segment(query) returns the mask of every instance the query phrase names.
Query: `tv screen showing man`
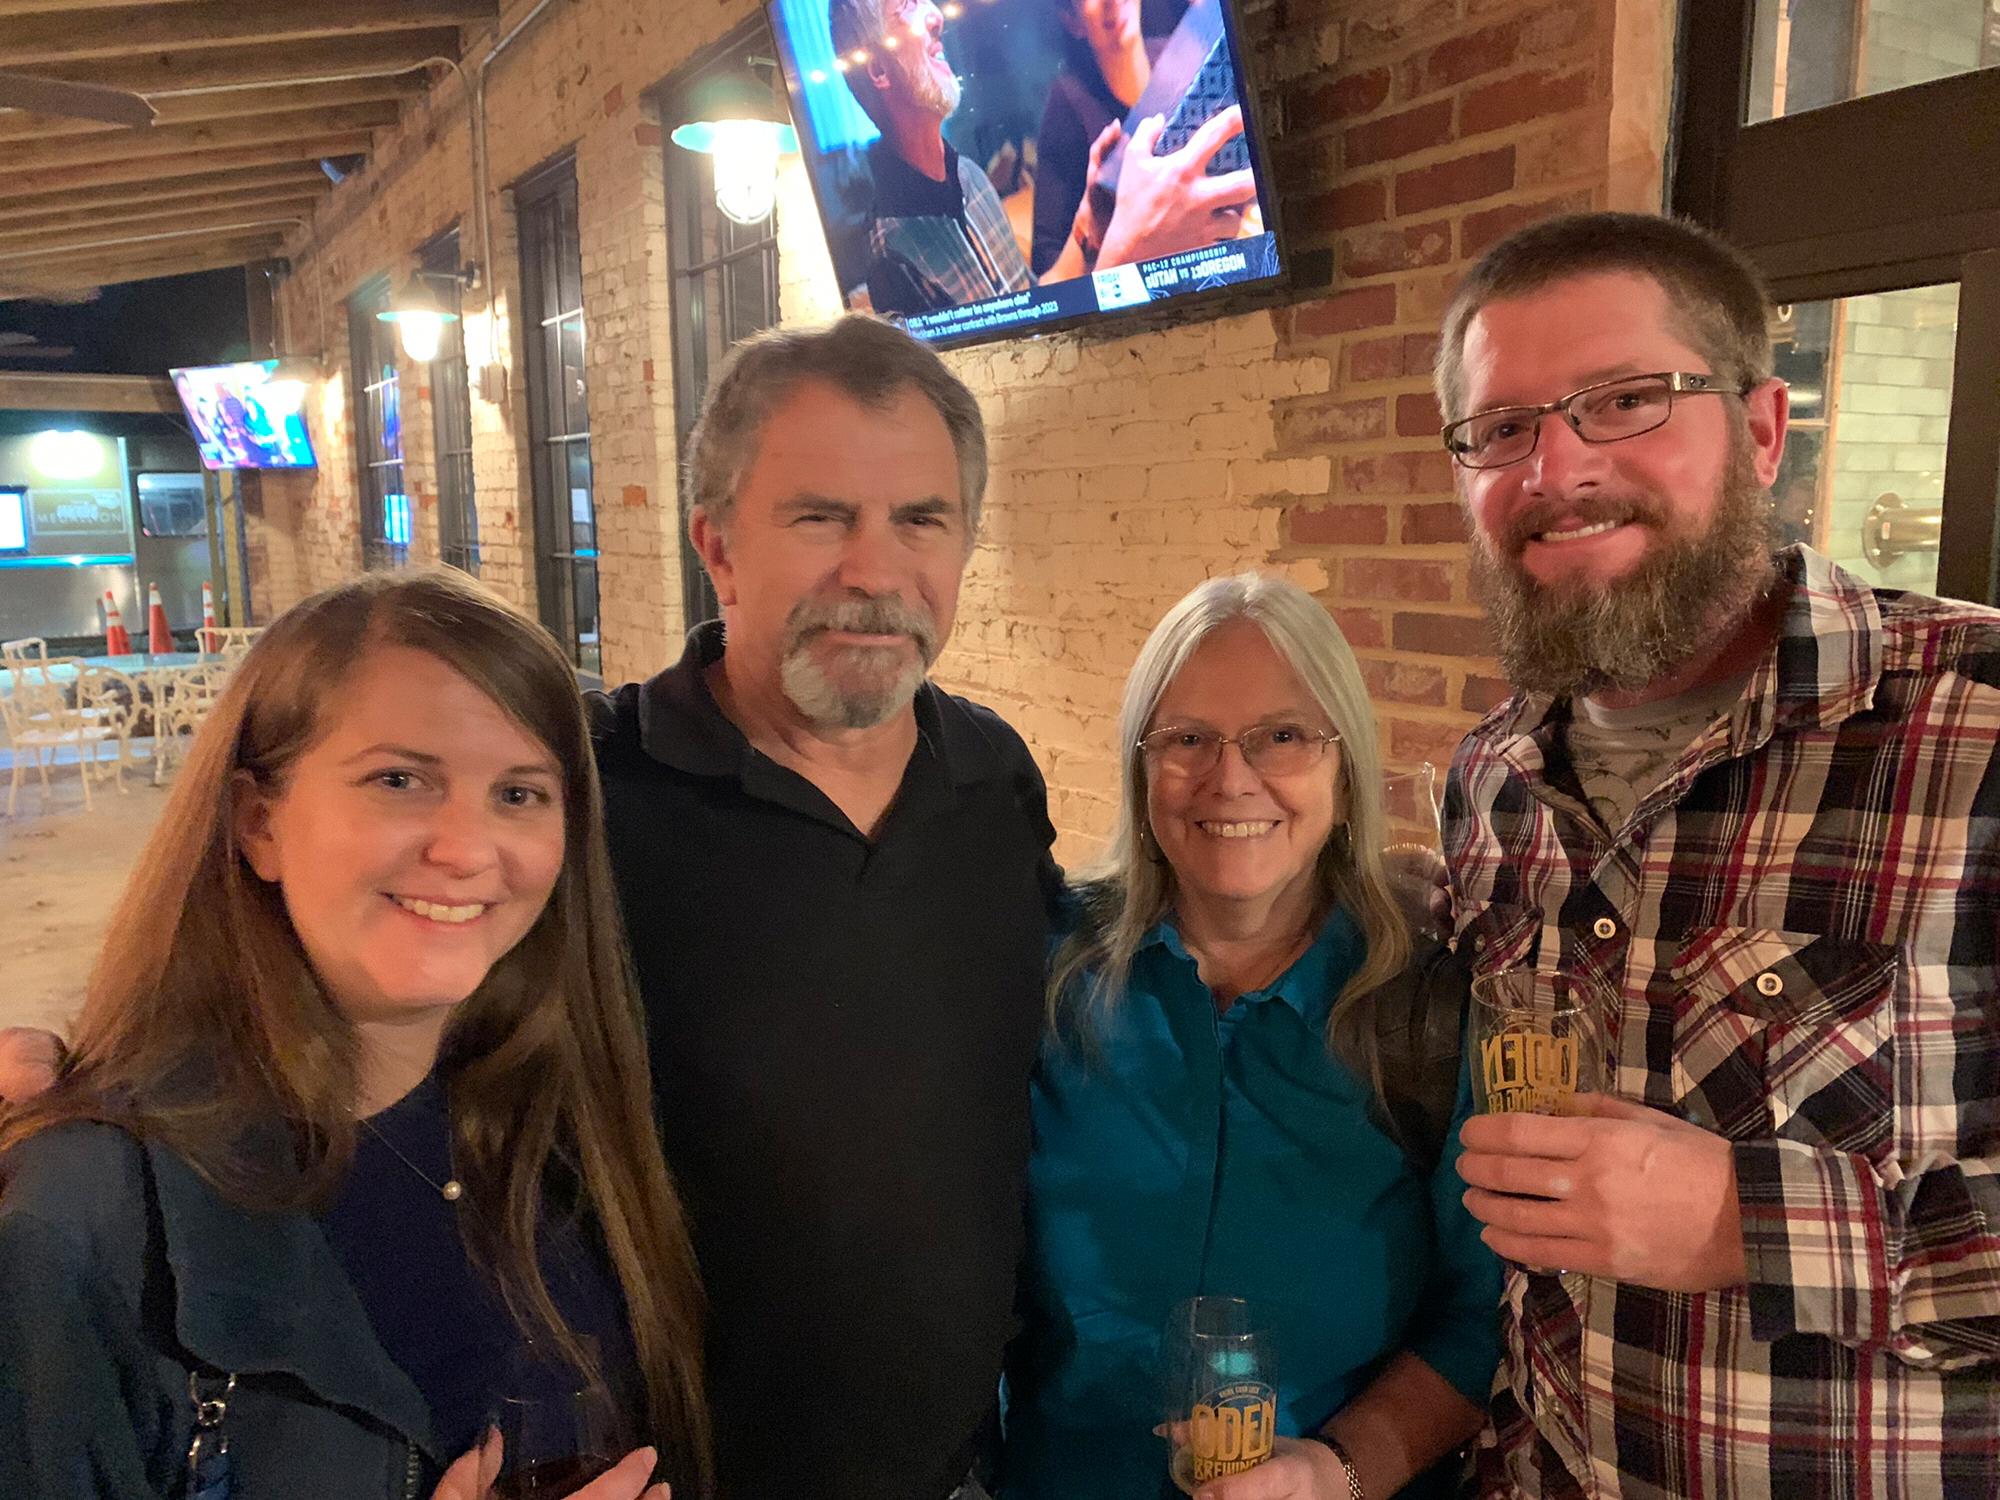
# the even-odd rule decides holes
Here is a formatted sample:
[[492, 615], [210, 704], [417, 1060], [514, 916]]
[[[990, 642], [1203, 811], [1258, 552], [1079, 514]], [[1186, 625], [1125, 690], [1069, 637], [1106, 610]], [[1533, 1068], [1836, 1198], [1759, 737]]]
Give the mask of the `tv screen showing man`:
[[773, 0], [773, 16], [835, 268], [847, 305], [896, 317], [922, 338], [957, 342], [1020, 326], [1074, 318], [1278, 273], [1276, 244], [1266, 225], [1259, 159], [1247, 128], [1226, 0], [1009, 0]]

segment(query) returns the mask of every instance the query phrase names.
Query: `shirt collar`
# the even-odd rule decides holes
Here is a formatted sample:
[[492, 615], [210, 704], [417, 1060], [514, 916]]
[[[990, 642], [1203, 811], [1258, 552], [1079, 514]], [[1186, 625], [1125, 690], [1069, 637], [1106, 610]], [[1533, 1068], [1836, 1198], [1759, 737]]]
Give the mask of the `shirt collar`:
[[[1788, 593], [1776, 638], [1749, 678], [1731, 736], [1730, 753], [1740, 755], [1754, 751], [1778, 731], [1830, 727], [1871, 706], [1882, 672], [1883, 650], [1881, 613], [1872, 586], [1803, 544], [1793, 544], [1775, 555], [1780, 587]], [[1497, 752], [1525, 766], [1539, 766], [1545, 760], [1537, 739], [1570, 714], [1570, 702], [1545, 693], [1522, 693], [1497, 711]]]
[[[640, 686], [638, 712], [641, 746], [652, 760], [690, 774], [741, 779], [751, 748], [745, 735], [721, 710], [709, 688], [705, 670], [721, 658], [726, 647], [723, 621], [709, 620], [691, 629], [681, 659]], [[963, 786], [999, 778], [1007, 767], [994, 742], [965, 704], [925, 680], [912, 701], [920, 736], [938, 759], [952, 784]]]
[[[1275, 999], [1287, 1005], [1310, 1027], [1317, 1031], [1326, 1024], [1335, 997], [1365, 958], [1365, 941], [1357, 924], [1345, 909], [1337, 906], [1328, 914], [1311, 946], [1268, 986], [1239, 996], [1238, 1004], [1252, 1005]], [[1198, 983], [1198, 963], [1188, 949], [1172, 913], [1150, 928], [1140, 942], [1140, 952], [1157, 945], [1187, 969], [1188, 977]]]

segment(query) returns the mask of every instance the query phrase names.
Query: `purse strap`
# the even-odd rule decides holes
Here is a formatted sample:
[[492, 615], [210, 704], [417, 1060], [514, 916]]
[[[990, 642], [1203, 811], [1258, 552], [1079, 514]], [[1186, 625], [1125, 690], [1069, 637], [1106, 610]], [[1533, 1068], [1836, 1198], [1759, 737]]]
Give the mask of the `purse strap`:
[[194, 1424], [187, 1455], [186, 1500], [234, 1500], [233, 1468], [225, 1426], [229, 1401], [237, 1384], [235, 1374], [211, 1374], [197, 1370], [189, 1372], [188, 1395], [194, 1410]]

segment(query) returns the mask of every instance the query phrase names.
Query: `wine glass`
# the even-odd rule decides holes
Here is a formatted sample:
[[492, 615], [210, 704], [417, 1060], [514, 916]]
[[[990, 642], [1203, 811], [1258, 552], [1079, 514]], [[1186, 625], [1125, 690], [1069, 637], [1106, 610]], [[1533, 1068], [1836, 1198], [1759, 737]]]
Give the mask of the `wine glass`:
[[1602, 1089], [1605, 1063], [1600, 1014], [1590, 995], [1569, 976], [1519, 966], [1477, 976], [1472, 981], [1473, 1025], [1476, 1065], [1472, 1070], [1476, 1107], [1483, 1113], [1525, 1112], [1548, 1115], [1573, 1112], [1575, 1095]]
[[[630, 1424], [607, 1386], [600, 1380], [586, 1381], [565, 1365], [553, 1363], [530, 1352], [510, 1357], [504, 1368], [493, 1417], [503, 1440], [502, 1469], [491, 1492], [492, 1500], [562, 1500], [614, 1467], [632, 1448]], [[595, 1366], [594, 1339], [580, 1339]]]
[[1431, 909], [1445, 872], [1438, 775], [1433, 764], [1424, 761], [1413, 771], [1384, 774], [1381, 784], [1384, 819], [1382, 860], [1391, 893], [1414, 930], [1428, 930], [1439, 917]]
[[1276, 1417], [1275, 1363], [1268, 1333], [1256, 1327], [1248, 1302], [1228, 1296], [1199, 1296], [1176, 1306], [1165, 1331], [1163, 1364], [1167, 1387], [1165, 1430], [1171, 1444], [1169, 1472], [1175, 1486], [1191, 1496], [1206, 1482], [1258, 1466], [1273, 1455]]

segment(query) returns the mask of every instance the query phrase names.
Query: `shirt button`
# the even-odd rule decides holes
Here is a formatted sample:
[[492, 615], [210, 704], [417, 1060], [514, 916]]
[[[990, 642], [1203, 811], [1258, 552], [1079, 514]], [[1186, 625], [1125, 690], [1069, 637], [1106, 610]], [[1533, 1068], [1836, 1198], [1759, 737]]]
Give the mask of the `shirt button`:
[[1617, 935], [1617, 923], [1611, 918], [1607, 916], [1600, 916], [1593, 924], [1592, 931], [1599, 940], [1609, 940]]
[[1758, 975], [1755, 981], [1755, 988], [1760, 995], [1766, 998], [1774, 998], [1783, 993], [1784, 985], [1782, 977], [1774, 971], [1767, 971]]

